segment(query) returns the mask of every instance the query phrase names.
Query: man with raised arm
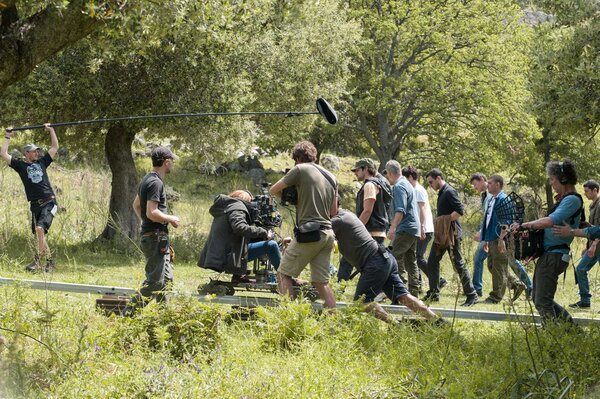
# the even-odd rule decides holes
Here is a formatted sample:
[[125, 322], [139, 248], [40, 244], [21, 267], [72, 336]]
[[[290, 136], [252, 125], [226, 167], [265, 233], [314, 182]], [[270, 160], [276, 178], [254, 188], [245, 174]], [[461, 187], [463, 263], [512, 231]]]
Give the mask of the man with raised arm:
[[37, 242], [37, 250], [33, 260], [25, 269], [31, 272], [41, 271], [48, 272], [54, 269], [55, 264], [47, 242], [47, 236], [54, 217], [58, 209], [56, 198], [47, 174], [47, 168], [53, 161], [58, 151], [59, 146], [56, 134], [50, 123], [45, 123], [45, 129], [51, 139], [51, 146], [44, 156], [40, 157], [39, 148], [34, 144], [28, 144], [23, 147], [24, 161], [13, 158], [8, 152], [9, 143], [14, 132], [9, 129], [6, 130], [3, 144], [0, 151], [0, 155], [12, 169], [18, 173], [23, 183], [27, 199], [30, 203], [31, 219], [31, 228]]

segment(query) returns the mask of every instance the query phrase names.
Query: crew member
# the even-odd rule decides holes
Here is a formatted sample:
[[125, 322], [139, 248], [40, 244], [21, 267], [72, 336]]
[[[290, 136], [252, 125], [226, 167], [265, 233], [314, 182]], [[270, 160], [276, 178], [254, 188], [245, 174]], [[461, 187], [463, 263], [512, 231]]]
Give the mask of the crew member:
[[516, 224], [512, 226], [513, 229], [521, 227], [527, 229], [544, 229], [543, 247], [544, 251], [535, 267], [533, 283], [533, 297], [535, 306], [545, 322], [550, 320], [555, 321], [573, 322], [572, 318], [568, 311], [554, 301], [559, 277], [568, 268], [570, 257], [570, 244], [573, 240], [572, 236], [562, 236], [562, 230], [551, 228], [556, 225], [560, 226], [566, 223], [570, 231], [579, 227], [583, 211], [583, 198], [576, 192], [575, 185], [577, 181], [577, 173], [574, 165], [569, 159], [563, 162], [551, 161], [546, 164], [546, 171], [550, 184], [557, 195], [555, 198], [557, 202], [549, 209], [548, 216], [532, 221], [524, 223], [520, 226]]
[[175, 228], [180, 227], [180, 220], [178, 216], [168, 214], [166, 193], [163, 181], [172, 170], [175, 161], [179, 158], [166, 147], [160, 146], [151, 151], [153, 169], [143, 178], [133, 204], [133, 208], [141, 224], [141, 248], [146, 260], [145, 273], [145, 280], [137, 296], [134, 297], [125, 312], [126, 315], [132, 313], [135, 308], [139, 306], [144, 307], [149, 300], [154, 298], [159, 302], [164, 300], [164, 292], [172, 285], [173, 275], [168, 228], [168, 224]]
[[270, 188], [271, 195], [280, 196], [286, 187], [296, 186], [298, 197], [296, 208], [297, 212], [297, 227], [295, 236], [284, 253], [278, 272], [279, 291], [282, 295], [295, 296], [293, 288], [294, 280], [310, 262], [311, 270], [311, 282], [318, 292], [326, 308], [335, 308], [336, 303], [334, 294], [329, 285], [330, 273], [329, 269], [330, 261], [335, 239], [331, 226], [331, 215], [337, 214], [337, 182], [332, 174], [316, 164], [317, 151], [314, 145], [306, 140], [295, 145], [292, 153], [292, 157], [296, 164], [287, 174]]
[[24, 161], [13, 158], [8, 153], [9, 142], [14, 132], [7, 129], [2, 147], [0, 151], [0, 156], [5, 160], [7, 164], [19, 174], [25, 189], [27, 199], [30, 203], [31, 219], [31, 229], [37, 240], [37, 251], [32, 262], [26, 266], [26, 271], [35, 272], [41, 270], [48, 273], [56, 266], [47, 242], [47, 235], [58, 209], [57, 201], [47, 174], [47, 168], [53, 161], [58, 151], [59, 146], [56, 134], [48, 122], [44, 126], [51, 139], [51, 146], [45, 155], [40, 158], [39, 149], [35, 144], [28, 144], [23, 147]]
[[378, 303], [374, 302], [375, 297], [382, 292], [395, 303], [405, 305], [414, 312], [420, 314], [430, 321], [442, 320], [418, 299], [410, 294], [402, 282], [398, 273], [396, 260], [388, 250], [371, 236], [362, 222], [357, 216], [346, 210], [340, 209], [337, 215], [332, 218], [332, 227], [338, 242], [340, 252], [360, 273], [354, 297], [355, 301], [362, 298], [367, 305], [366, 310], [373, 313], [375, 317], [387, 322], [393, 322], [392, 318]]
[[[281, 256], [279, 246], [273, 238], [273, 232], [264, 228], [253, 225], [248, 207], [253, 197], [249, 192], [242, 190], [237, 190], [227, 195], [220, 195], [216, 197], [213, 204], [209, 210], [214, 219], [205, 245], [200, 255], [198, 266], [220, 272], [232, 273], [232, 283], [249, 283], [254, 282], [246, 275], [247, 263], [264, 255], [268, 255], [270, 262], [277, 271], [280, 264]], [[249, 242], [256, 239], [260, 241]]]

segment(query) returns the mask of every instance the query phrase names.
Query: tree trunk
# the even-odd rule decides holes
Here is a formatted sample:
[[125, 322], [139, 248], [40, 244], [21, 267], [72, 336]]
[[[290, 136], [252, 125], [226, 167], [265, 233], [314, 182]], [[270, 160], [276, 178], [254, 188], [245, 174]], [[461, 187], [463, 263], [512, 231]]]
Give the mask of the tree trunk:
[[[549, 135], [550, 133], [549, 129], [544, 128], [542, 131], [543, 138], [542, 138], [544, 166], [543, 164], [544, 171], [547, 164], [550, 160], [551, 154], [551, 148]], [[548, 209], [554, 204], [554, 197], [551, 186], [548, 180], [546, 180], [545, 185], [545, 189], [547, 205]]]
[[105, 139], [105, 152], [112, 174], [111, 194], [109, 208], [109, 218], [101, 237], [105, 239], [113, 239], [117, 234], [136, 239], [139, 235], [139, 223], [133, 209], [132, 204], [136, 194], [139, 182], [137, 176], [131, 149], [135, 133], [121, 124], [110, 126]]
[[89, 34], [101, 25], [102, 20], [89, 16], [85, 11], [89, 9], [89, 0], [71, 0], [65, 8], [59, 9], [55, 6], [51, 5], [28, 18], [21, 20], [14, 20], [18, 15], [14, 0], [8, 1], [2, 2], [7, 11], [2, 13], [2, 33], [0, 37], [0, 92], [10, 85], [27, 76], [38, 64]]

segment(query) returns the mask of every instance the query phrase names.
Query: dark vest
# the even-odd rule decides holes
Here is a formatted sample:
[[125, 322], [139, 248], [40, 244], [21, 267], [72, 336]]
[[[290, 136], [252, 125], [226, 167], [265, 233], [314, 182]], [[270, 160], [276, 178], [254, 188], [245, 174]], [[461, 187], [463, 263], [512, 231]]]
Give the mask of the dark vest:
[[[370, 182], [374, 183], [379, 189], [375, 202], [371, 216], [365, 226], [369, 232], [373, 232], [386, 231], [389, 225], [388, 211], [388, 207], [391, 200], [389, 184], [387, 186], [377, 177], [373, 177], [365, 179], [365, 183]], [[357, 194], [356, 203], [356, 213], [359, 218], [364, 208], [364, 184]]]

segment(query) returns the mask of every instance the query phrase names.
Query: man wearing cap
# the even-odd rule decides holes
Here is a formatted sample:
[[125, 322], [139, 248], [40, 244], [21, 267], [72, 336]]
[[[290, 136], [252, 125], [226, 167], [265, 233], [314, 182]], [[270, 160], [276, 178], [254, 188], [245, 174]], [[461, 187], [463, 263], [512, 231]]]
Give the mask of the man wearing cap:
[[[379, 244], [383, 244], [386, 236], [386, 231], [389, 226], [388, 209], [392, 199], [391, 188], [386, 179], [378, 172], [374, 161], [369, 158], [364, 158], [357, 161], [351, 170], [355, 175], [359, 182], [364, 182], [356, 197], [356, 214], [367, 229], [369, 233], [375, 240]], [[338, 274], [338, 280], [349, 280], [352, 270], [352, 266], [342, 257]]]
[[164, 289], [173, 282], [172, 266], [170, 259], [170, 246], [168, 234], [168, 224], [176, 228], [180, 225], [180, 219], [176, 216], [167, 214], [167, 207], [166, 194], [163, 182], [167, 174], [171, 172], [174, 162], [178, 157], [166, 147], [160, 146], [153, 150], [151, 154], [153, 170], [146, 175], [141, 182], [136, 196], [133, 203], [133, 208], [141, 224], [141, 248], [146, 260], [145, 272], [146, 277], [142, 287], [125, 311], [126, 315], [132, 313], [137, 306], [144, 306], [150, 299], [155, 298], [159, 302], [164, 299]]
[[[0, 155], [12, 169], [18, 173], [24, 185], [27, 199], [30, 203], [31, 217], [31, 228], [37, 239], [37, 252], [32, 263], [26, 266], [26, 270], [32, 272], [40, 270], [47, 272], [52, 270], [55, 266], [51, 252], [48, 246], [46, 237], [58, 208], [54, 193], [47, 174], [46, 169], [53, 161], [59, 147], [57, 136], [50, 123], [43, 124], [51, 139], [51, 146], [44, 156], [40, 158], [38, 153], [39, 147], [33, 144], [27, 144], [23, 149], [24, 161], [12, 158], [8, 153], [9, 142], [14, 132], [7, 129], [5, 133], [5, 139], [0, 151]], [[41, 262], [45, 258], [46, 262], [42, 267]]]

